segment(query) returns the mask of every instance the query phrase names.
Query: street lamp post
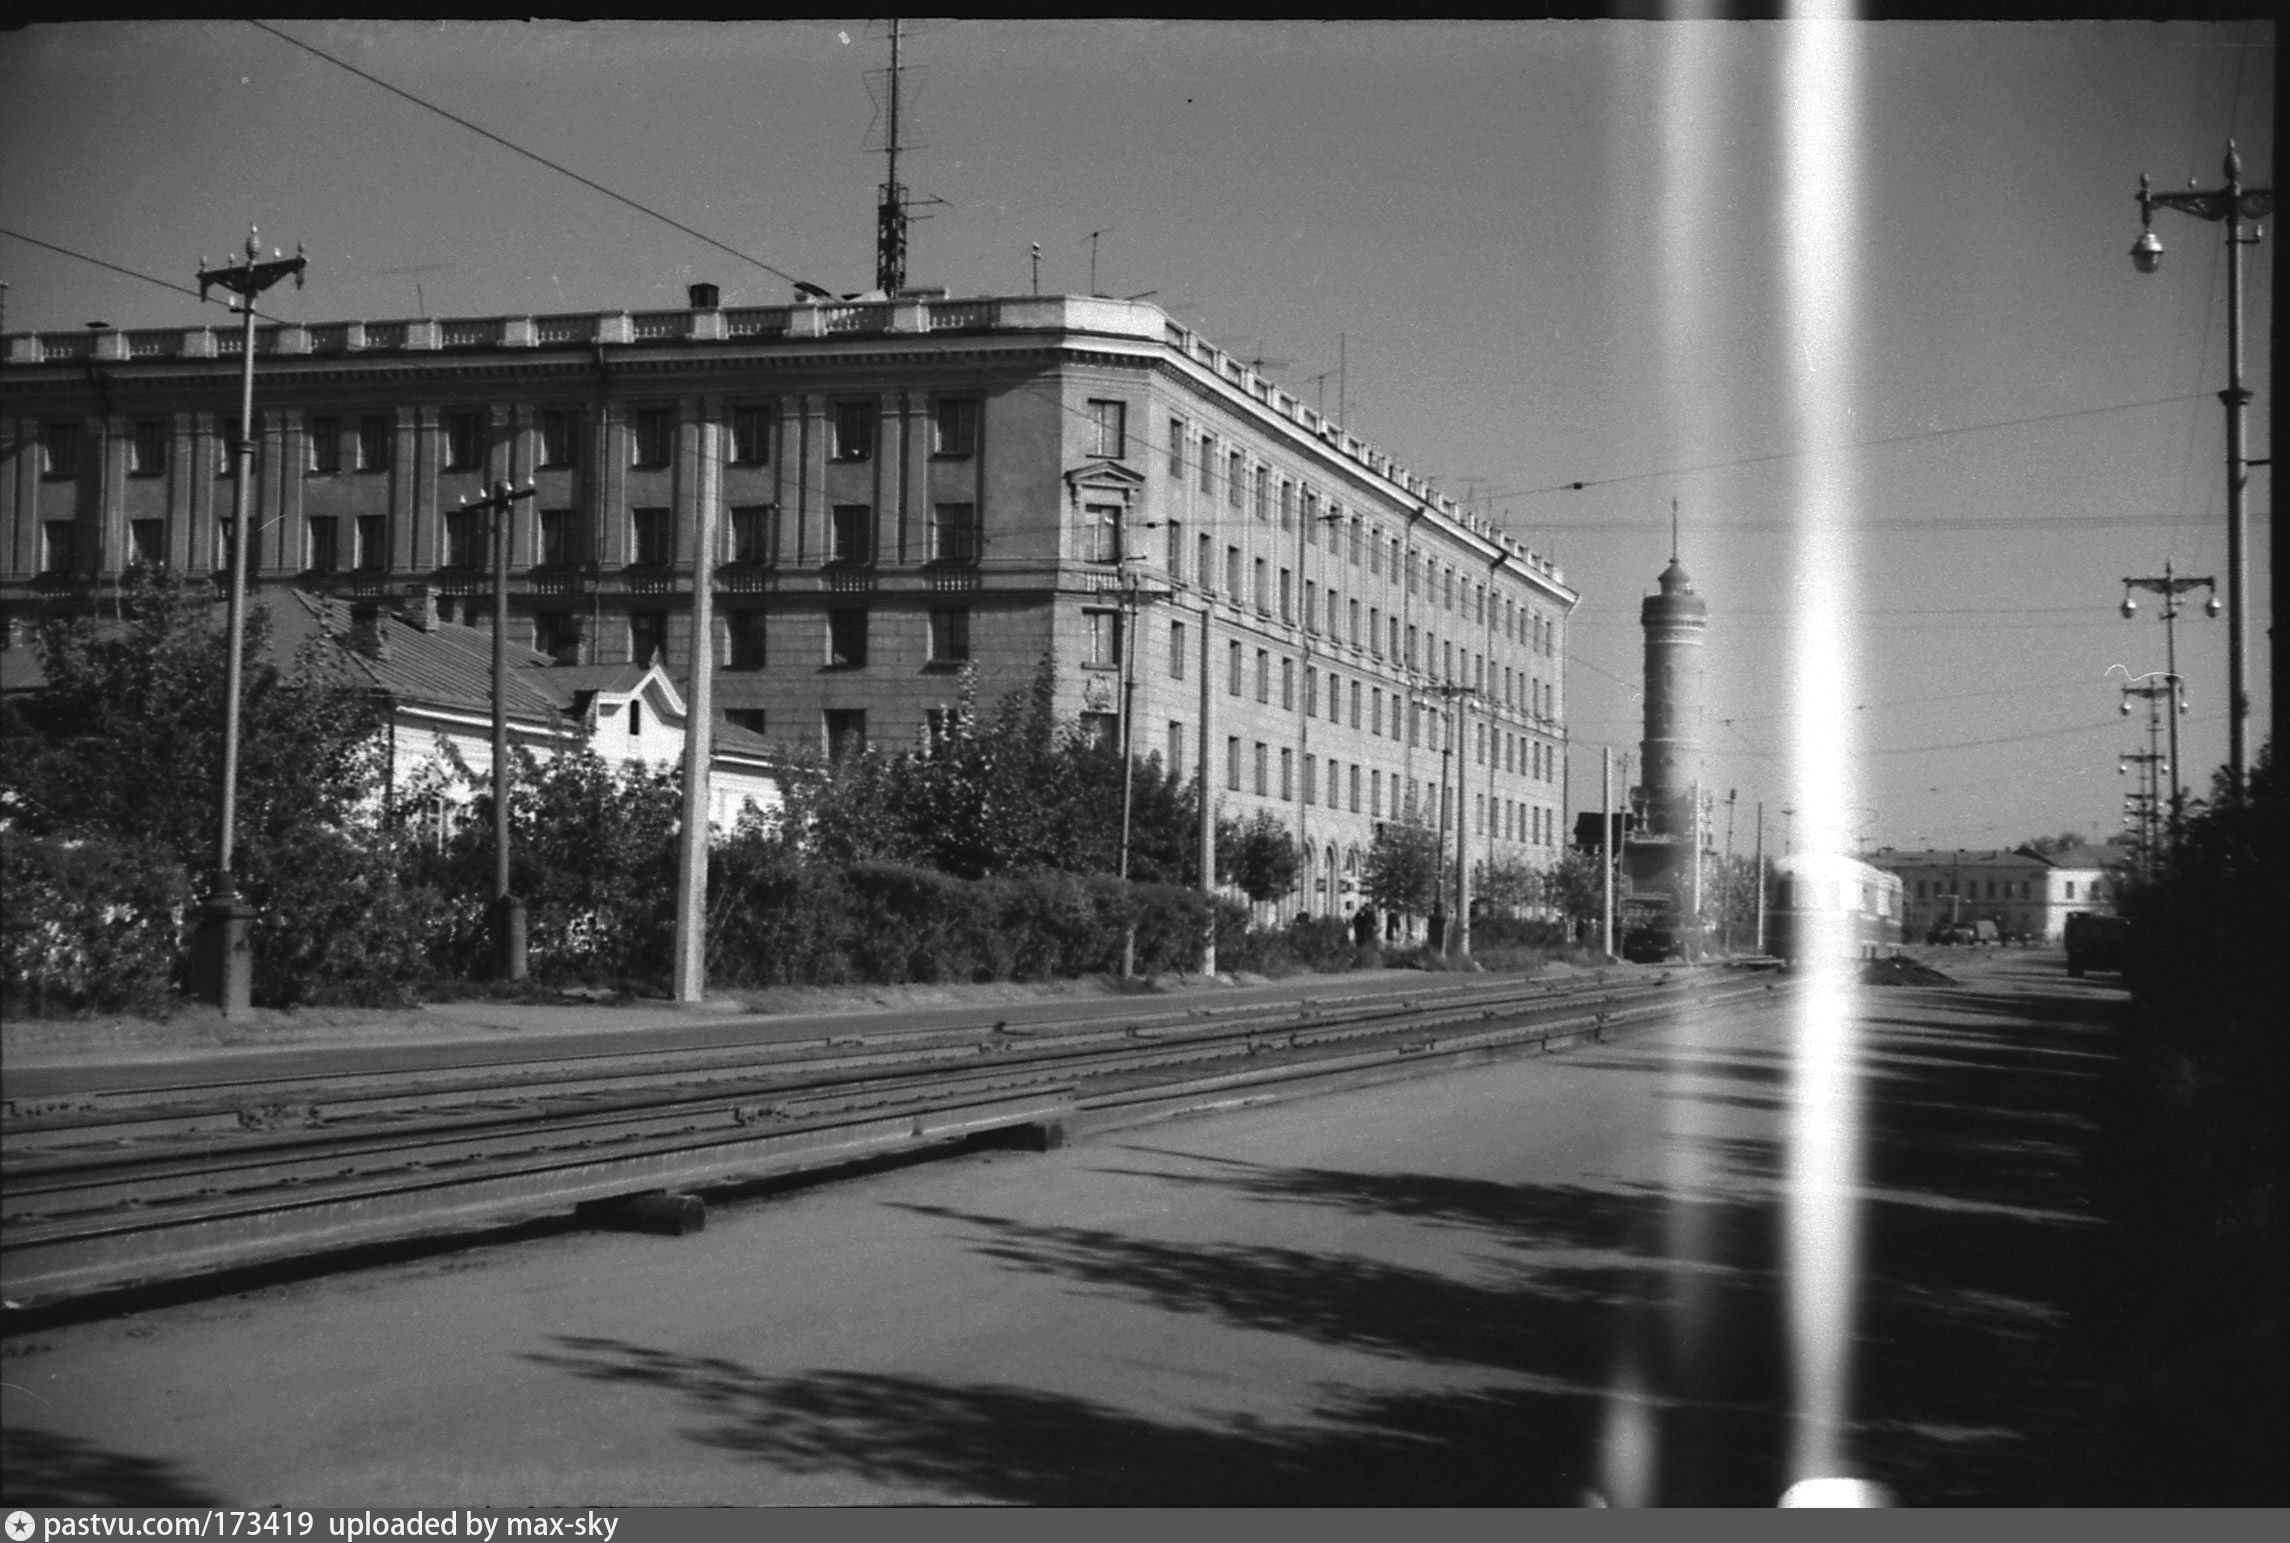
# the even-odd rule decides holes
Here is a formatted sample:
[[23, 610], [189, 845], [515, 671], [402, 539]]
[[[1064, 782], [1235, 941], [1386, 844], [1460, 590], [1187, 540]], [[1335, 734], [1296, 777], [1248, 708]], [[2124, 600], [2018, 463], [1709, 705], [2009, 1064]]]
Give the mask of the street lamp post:
[[2151, 227], [2152, 213], [2159, 205], [2227, 226], [2229, 340], [2229, 387], [2219, 395], [2227, 410], [2226, 457], [2228, 500], [2228, 573], [2226, 602], [2229, 626], [2229, 777], [2236, 792], [2243, 788], [2246, 769], [2245, 723], [2248, 711], [2245, 671], [2246, 612], [2244, 563], [2246, 474], [2253, 462], [2243, 456], [2247, 407], [2253, 396], [2242, 380], [2243, 339], [2241, 289], [2241, 247], [2256, 244], [2260, 234], [2243, 235], [2244, 222], [2263, 218], [2272, 211], [2272, 188], [2249, 188], [2242, 185], [2240, 156], [2230, 139], [2223, 167], [2226, 182], [2216, 189], [2155, 193], [2143, 173], [2138, 194], [2143, 230], [2130, 252], [2139, 273], [2156, 272], [2164, 249]]
[[228, 579], [224, 742], [217, 860], [209, 897], [203, 907], [194, 956], [194, 977], [202, 995], [214, 1001], [226, 1018], [245, 1013], [251, 1005], [252, 962], [249, 935], [255, 910], [238, 896], [234, 872], [235, 802], [240, 730], [246, 578], [250, 540], [250, 480], [253, 455], [253, 384], [256, 347], [254, 298], [289, 275], [300, 289], [306, 264], [299, 245], [295, 258], [259, 262], [259, 232], [250, 226], [243, 264], [233, 259], [221, 268], [208, 268], [203, 258], [197, 277], [203, 302], [210, 287], [219, 285], [240, 297], [242, 362], [240, 430], [234, 458], [234, 499]]
[[2183, 783], [2181, 773], [2178, 718], [2185, 712], [2180, 700], [2182, 681], [2176, 667], [2175, 622], [2180, 610], [2178, 596], [2199, 587], [2211, 590], [2205, 613], [2215, 617], [2221, 608], [2213, 578], [2178, 577], [2167, 560], [2161, 577], [2125, 577], [2121, 613], [2126, 620], [2135, 617], [2137, 608], [2133, 590], [2142, 590], [2163, 595], [2162, 619], [2166, 630], [2167, 681], [2172, 690], [2173, 702], [2169, 714], [2169, 833], [2174, 844], [2178, 836], [2183, 809]]
[[514, 489], [507, 481], [497, 481], [488, 495], [473, 502], [463, 497], [461, 507], [490, 514], [493, 560], [491, 679], [491, 781], [494, 857], [494, 889], [492, 905], [493, 969], [496, 980], [522, 981], [527, 975], [527, 920], [524, 904], [511, 891], [509, 790], [511, 779], [507, 725], [507, 638], [509, 605], [508, 576], [511, 558], [511, 512], [518, 502], [536, 496], [533, 484]]
[[[2131, 698], [2139, 697], [2148, 703], [2150, 750], [2151, 755], [2157, 728], [2158, 700], [2168, 700], [2174, 749], [2170, 757], [2172, 768], [2172, 814], [2177, 813], [2176, 758], [2176, 716], [2185, 710], [2182, 692], [2174, 676], [2159, 681], [2150, 675], [2122, 686], [2121, 714], [2128, 717], [2132, 712]], [[2120, 757], [2119, 769], [2129, 760], [2138, 757]], [[2149, 806], [2151, 819], [2154, 805], [2155, 799]]]

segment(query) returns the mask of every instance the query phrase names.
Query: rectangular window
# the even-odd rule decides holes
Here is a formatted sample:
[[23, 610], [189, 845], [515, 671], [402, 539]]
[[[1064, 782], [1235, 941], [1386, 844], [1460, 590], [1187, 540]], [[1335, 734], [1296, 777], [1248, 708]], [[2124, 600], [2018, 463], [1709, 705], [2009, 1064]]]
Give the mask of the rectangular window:
[[834, 403], [829, 451], [830, 458], [841, 463], [870, 460], [874, 452], [876, 404], [870, 401], [853, 400]]
[[1258, 702], [1268, 704], [1270, 699], [1270, 656], [1268, 651], [1260, 649], [1256, 651], [1255, 698]]
[[546, 409], [538, 415], [536, 454], [537, 464], [543, 468], [563, 468], [573, 465], [577, 454], [576, 433], [578, 418], [574, 411], [566, 409]]
[[869, 504], [838, 504], [831, 510], [831, 537], [830, 564], [863, 565], [873, 561], [872, 526], [872, 510]]
[[829, 709], [824, 712], [824, 727], [829, 758], [835, 761], [867, 749], [866, 712], [858, 709]]
[[1181, 521], [1170, 519], [1164, 522], [1166, 534], [1165, 549], [1165, 568], [1172, 581], [1182, 579], [1181, 569], [1184, 547], [1184, 528]]
[[1228, 598], [1237, 604], [1242, 600], [1244, 593], [1242, 574], [1242, 554], [1239, 546], [1228, 546], [1226, 550], [1226, 591]]
[[1114, 750], [1119, 744], [1120, 717], [1117, 713], [1085, 710], [1080, 715], [1081, 738], [1085, 745], [1098, 750]]
[[1234, 641], [1228, 644], [1228, 693], [1236, 697], [1242, 695], [1243, 663], [1243, 648], [1240, 642]]
[[1281, 704], [1284, 710], [1291, 711], [1295, 710], [1295, 661], [1285, 657], [1281, 661]]
[[827, 663], [830, 667], [855, 669], [867, 664], [868, 626], [868, 612], [858, 608], [842, 608], [827, 611]]
[[1268, 468], [1260, 465], [1254, 471], [1253, 512], [1258, 521], [1266, 521], [1270, 518], [1269, 503], [1269, 490], [1270, 476]]
[[1360, 600], [1353, 599], [1347, 602], [1348, 618], [1349, 643], [1355, 649], [1361, 646], [1362, 639], [1361, 630], [1362, 609]]
[[1355, 516], [1348, 523], [1348, 559], [1351, 566], [1358, 567], [1362, 560], [1362, 526]]
[[731, 561], [741, 564], [770, 565], [779, 561], [778, 528], [778, 510], [775, 504], [733, 506], [730, 510], [731, 538]]
[[664, 407], [636, 409], [631, 415], [632, 435], [632, 465], [641, 468], [665, 468], [671, 462], [674, 421], [672, 410]]
[[629, 612], [631, 660], [640, 666], [656, 662], [667, 664], [667, 633], [668, 613], [664, 610], [648, 609]]
[[974, 503], [940, 503], [933, 506], [931, 537], [931, 561], [946, 564], [969, 564], [977, 561], [978, 553], [976, 510]]
[[166, 561], [165, 536], [165, 522], [159, 519], [139, 519], [130, 522], [129, 530], [132, 562], [138, 567], [155, 568], [164, 566]]
[[395, 427], [389, 416], [371, 415], [360, 418], [357, 447], [357, 470], [366, 473], [387, 471], [391, 466]]
[[1350, 683], [1350, 703], [1349, 726], [1356, 730], [1362, 726], [1362, 707], [1363, 689], [1361, 681], [1355, 680]]
[[1379, 770], [1370, 773], [1370, 812], [1373, 817], [1380, 819], [1383, 815], [1383, 775]]
[[1295, 795], [1293, 775], [1294, 769], [1294, 753], [1292, 749], [1284, 747], [1279, 751], [1279, 797], [1285, 801], [1293, 801]]
[[579, 662], [581, 639], [581, 617], [575, 612], [545, 611], [535, 615], [535, 648], [559, 664], [575, 664]]
[[751, 466], [767, 464], [769, 460], [771, 419], [770, 408], [759, 404], [732, 406], [730, 413], [730, 459], [733, 464]]
[[444, 414], [444, 471], [475, 471], [483, 468], [486, 414], [476, 411], [455, 411]]
[[1370, 606], [1368, 614], [1369, 618], [1368, 642], [1371, 652], [1378, 658], [1382, 657], [1382, 633], [1380, 608]]
[[1245, 458], [1241, 452], [1235, 451], [1229, 454], [1227, 460], [1227, 503], [1236, 510], [1242, 506], [1245, 477]]
[[338, 519], [331, 517], [313, 517], [308, 520], [308, 572], [331, 573], [338, 570]]
[[135, 421], [131, 448], [130, 473], [137, 476], [155, 476], [164, 474], [167, 468], [172, 425], [168, 419], [143, 419]]
[[934, 400], [932, 453], [935, 457], [947, 459], [966, 459], [975, 455], [978, 433], [978, 400], [970, 397], [945, 397]]
[[476, 569], [483, 565], [485, 511], [478, 509], [454, 509], [445, 514], [444, 567], [451, 569]]
[[48, 422], [42, 424], [40, 434], [42, 476], [61, 480], [79, 475], [83, 434], [81, 425], [67, 422]]
[[768, 714], [767, 709], [728, 709], [723, 713], [726, 720], [735, 726], [761, 738], [767, 734]]
[[1168, 420], [1167, 471], [1173, 481], [1182, 479], [1185, 469], [1185, 422], [1180, 418], [1173, 417]]
[[1290, 570], [1284, 567], [1279, 571], [1278, 580], [1279, 614], [1284, 622], [1294, 622], [1293, 606], [1294, 600], [1292, 574]]
[[309, 419], [306, 428], [307, 454], [307, 471], [315, 475], [334, 474], [340, 472], [341, 421], [338, 417], [322, 416]]
[[1254, 791], [1260, 797], [1269, 797], [1270, 767], [1269, 748], [1265, 742], [1256, 742], [1254, 746]]
[[1120, 401], [1092, 399], [1087, 403], [1093, 431], [1093, 456], [1109, 459], [1123, 459], [1126, 455], [1126, 404]]
[[965, 607], [933, 608], [930, 612], [930, 659], [933, 664], [952, 665], [964, 663], [971, 659], [970, 638], [970, 610]]
[[1228, 751], [1227, 784], [1228, 790], [1237, 792], [1241, 789], [1242, 763], [1241, 741], [1236, 737], [1228, 737], [1227, 746]]
[[726, 613], [725, 618], [729, 646], [727, 668], [741, 671], [758, 671], [767, 667], [767, 647], [765, 613], [759, 610], [733, 610]]
[[1121, 560], [1121, 506], [1114, 504], [1088, 504], [1083, 510], [1080, 550], [1080, 561], [1115, 564]]
[[[1318, 711], [1318, 693], [1319, 673], [1315, 667], [1307, 665], [1304, 672], [1304, 712], [1307, 717], [1316, 716]], [[1335, 683], [1331, 678], [1331, 697], [1338, 694]]]
[[667, 567], [673, 560], [671, 509], [647, 507], [634, 509], [631, 514], [633, 537], [632, 564], [641, 567]]
[[1377, 737], [1381, 737], [1383, 733], [1384, 710], [1383, 705], [1383, 693], [1380, 688], [1373, 691], [1372, 696], [1371, 733]]
[[1213, 494], [1215, 473], [1215, 443], [1212, 437], [1204, 433], [1199, 442], [1200, 459], [1199, 466], [1199, 491], [1204, 494]]
[[[1294, 483], [1284, 479], [1280, 485], [1280, 525], [1283, 532], [1295, 529], [1296, 501], [1297, 490]], [[1308, 523], [1304, 533], [1308, 545], [1317, 545], [1317, 531]]]
[[[1406, 629], [1406, 650], [1404, 655], [1406, 668], [1414, 671], [1417, 661], [1417, 651], [1418, 629], [1410, 624]], [[1393, 624], [1396, 632], [1398, 625], [1396, 617]]]
[[1186, 735], [1184, 723], [1178, 721], [1168, 721], [1166, 767], [1172, 777], [1182, 777], [1184, 757], [1183, 753]]
[[574, 560], [574, 511], [568, 508], [542, 509], [539, 514], [539, 567], [558, 568], [571, 566]]
[[1213, 560], [1213, 537], [1203, 533], [1197, 537], [1197, 581], [1203, 590], [1213, 592], [1215, 587]]
[[1121, 614], [1112, 610], [1088, 610], [1084, 613], [1085, 629], [1085, 665], [1103, 668], [1117, 667], [1121, 661]]
[[1306, 631], [1317, 634], [1320, 629], [1318, 624], [1319, 594], [1317, 585], [1314, 581], [1306, 580], [1304, 586], [1304, 599], [1303, 622]]
[[1254, 583], [1253, 596], [1256, 609], [1262, 614], [1270, 614], [1270, 588], [1267, 559], [1257, 558], [1253, 560]]
[[389, 565], [388, 556], [386, 516], [378, 515], [358, 516], [356, 523], [356, 548], [354, 559], [356, 570], [363, 572], [385, 571]]
[[1350, 766], [1348, 775], [1349, 785], [1349, 794], [1348, 805], [1350, 812], [1357, 813], [1362, 812], [1362, 788], [1361, 767], [1356, 762]]
[[1183, 621], [1172, 621], [1170, 633], [1169, 673], [1172, 679], [1185, 679], [1187, 651], [1187, 627]]
[[69, 520], [51, 520], [42, 523], [42, 553], [41, 572], [52, 575], [66, 575], [75, 571], [76, 549], [76, 522]]

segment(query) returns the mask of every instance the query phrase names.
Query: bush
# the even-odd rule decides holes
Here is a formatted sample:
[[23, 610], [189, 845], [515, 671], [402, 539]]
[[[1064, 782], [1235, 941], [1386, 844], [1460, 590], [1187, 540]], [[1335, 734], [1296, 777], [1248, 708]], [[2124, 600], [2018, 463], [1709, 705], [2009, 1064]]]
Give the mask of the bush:
[[180, 865], [146, 847], [90, 838], [39, 837], [0, 827], [0, 1003], [12, 1014], [43, 1016], [64, 1012], [132, 1012], [162, 1016], [172, 1004], [174, 978], [188, 931], [193, 894], [190, 877]]

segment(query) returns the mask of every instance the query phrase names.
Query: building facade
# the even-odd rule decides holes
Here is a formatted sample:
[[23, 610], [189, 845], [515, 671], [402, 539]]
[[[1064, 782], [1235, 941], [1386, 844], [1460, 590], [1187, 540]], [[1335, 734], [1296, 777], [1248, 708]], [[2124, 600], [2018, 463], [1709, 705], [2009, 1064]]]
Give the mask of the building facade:
[[[1272, 809], [1296, 829], [1307, 858], [1298, 904], [1320, 915], [1347, 911], [1375, 824], [1411, 811], [1461, 827], [1474, 861], [1555, 859], [1564, 800], [1564, 627], [1577, 598], [1556, 567], [1148, 304], [1069, 296], [960, 299], [922, 290], [885, 300], [722, 310], [704, 284], [684, 311], [274, 326], [257, 329], [253, 582], [386, 607], [435, 604], [449, 622], [490, 624], [485, 517], [460, 508], [499, 480], [536, 488], [512, 513], [512, 640], [571, 666], [660, 663], [678, 681], [694, 666], [693, 588], [707, 571], [714, 619], [699, 647], [720, 713], [768, 742], [826, 753], [923, 743], [971, 674], [987, 707], [1052, 661], [1060, 710], [1116, 734], [1127, 703], [1132, 747], [1207, 781], [1228, 815]], [[11, 335], [0, 371], [0, 612], [13, 644], [40, 614], [98, 607], [139, 563], [200, 575], [227, 567], [240, 362], [235, 328]]]
[[2029, 849], [1904, 852], [1886, 847], [1867, 861], [1901, 879], [1907, 938], [1920, 941], [1951, 927], [1992, 921], [2005, 936], [2052, 944], [2063, 939], [2067, 915], [2079, 912], [2112, 912], [2115, 903], [2108, 869], [2114, 858], [2098, 849], [2085, 847], [2040, 854]]

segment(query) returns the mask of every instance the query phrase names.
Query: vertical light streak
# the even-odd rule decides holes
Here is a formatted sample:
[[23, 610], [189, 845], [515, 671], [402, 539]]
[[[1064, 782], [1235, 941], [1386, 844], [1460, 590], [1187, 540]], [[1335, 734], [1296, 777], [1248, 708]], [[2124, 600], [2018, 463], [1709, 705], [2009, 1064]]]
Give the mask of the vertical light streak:
[[[1857, 356], [1853, 323], [1858, 236], [1857, 47], [1850, 7], [1817, 1], [1792, 6], [1783, 40], [1784, 246], [1792, 409], [1802, 455], [1794, 487], [1793, 781], [1801, 850], [1827, 857], [1848, 852], [1852, 781], [1850, 596], [1853, 564], [1850, 441]], [[1857, 1275], [1859, 1158], [1854, 1027], [1854, 940], [1837, 907], [1809, 906], [1802, 983], [1793, 1011], [1784, 1258], [1793, 1389], [1791, 1480], [1845, 1476]]]

